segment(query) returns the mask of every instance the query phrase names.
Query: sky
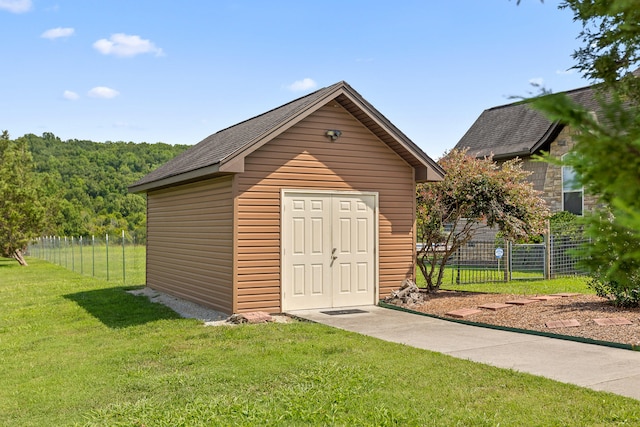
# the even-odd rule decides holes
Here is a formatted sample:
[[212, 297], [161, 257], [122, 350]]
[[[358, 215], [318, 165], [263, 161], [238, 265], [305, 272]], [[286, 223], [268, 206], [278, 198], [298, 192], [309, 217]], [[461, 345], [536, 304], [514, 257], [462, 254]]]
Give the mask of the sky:
[[181, 144], [195, 144], [211, 134], [343, 79], [435, 160], [453, 147], [485, 109], [510, 103], [535, 91], [532, 82], [557, 93], [591, 84], [572, 68], [571, 54], [580, 46], [579, 25], [573, 22], [571, 11], [558, 9], [559, 1], [516, 0], [406, 0], [386, 1], [364, 0], [206, 0], [0, 0], [0, 130], [8, 130], [11, 137], [50, 132], [63, 139]]

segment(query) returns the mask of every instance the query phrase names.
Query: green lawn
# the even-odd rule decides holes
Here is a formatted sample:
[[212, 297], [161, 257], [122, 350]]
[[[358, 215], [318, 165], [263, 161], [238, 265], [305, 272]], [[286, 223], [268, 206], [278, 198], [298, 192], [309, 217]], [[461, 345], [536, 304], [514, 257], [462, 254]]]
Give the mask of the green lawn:
[[[457, 284], [447, 279], [451, 274], [451, 269], [447, 268], [444, 279], [440, 289], [476, 292], [499, 293], [510, 294], [533, 295], [538, 295], [565, 292], [574, 292], [586, 294], [595, 294], [595, 291], [587, 286], [589, 278], [585, 276], [577, 276], [565, 277], [549, 280], [526, 280], [523, 275], [520, 279], [507, 282], [502, 281], [464, 284]], [[426, 287], [426, 282], [420, 270], [416, 269], [416, 284], [420, 287]]]
[[81, 246], [76, 238], [72, 245], [71, 240], [62, 240], [53, 246], [49, 241], [47, 245], [32, 245], [30, 249], [33, 256], [64, 267], [77, 273], [125, 285], [139, 285], [145, 283], [146, 253], [146, 246], [129, 244], [123, 245], [114, 240], [107, 246], [104, 240], [94, 242], [86, 239]]
[[[495, 268], [467, 267], [457, 267], [447, 266], [443, 278], [443, 284], [452, 285], [458, 283], [483, 283], [504, 281], [505, 276], [505, 272], [504, 268], [499, 269]], [[512, 271], [512, 280], [538, 280], [544, 278], [544, 272], [526, 271]]]
[[196, 320], [182, 319], [165, 307], [126, 293], [122, 286], [74, 273], [64, 268], [31, 258], [30, 267], [22, 268], [14, 261], [0, 259], [0, 426], [84, 425], [111, 426], [354, 425], [532, 426], [537, 425], [640, 425], [640, 401], [564, 384], [526, 374], [504, 370], [383, 341], [311, 323], [244, 325], [236, 327], [205, 327]]

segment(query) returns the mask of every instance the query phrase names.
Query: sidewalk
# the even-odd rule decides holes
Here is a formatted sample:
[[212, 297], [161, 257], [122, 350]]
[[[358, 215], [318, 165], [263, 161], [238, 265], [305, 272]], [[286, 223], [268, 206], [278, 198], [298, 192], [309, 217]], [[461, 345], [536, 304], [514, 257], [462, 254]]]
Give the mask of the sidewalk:
[[332, 309], [290, 311], [289, 314], [311, 321], [389, 341], [446, 354], [455, 357], [550, 378], [559, 381], [630, 397], [640, 400], [640, 352], [550, 338], [465, 325], [457, 323], [375, 306], [353, 307], [366, 313], [331, 315], [321, 313]]

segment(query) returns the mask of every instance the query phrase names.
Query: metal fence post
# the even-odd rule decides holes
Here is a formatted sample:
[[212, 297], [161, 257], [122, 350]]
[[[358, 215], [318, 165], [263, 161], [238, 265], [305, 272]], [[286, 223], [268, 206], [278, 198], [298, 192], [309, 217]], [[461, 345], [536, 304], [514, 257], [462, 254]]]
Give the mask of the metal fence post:
[[545, 250], [545, 269], [544, 276], [546, 280], [550, 280], [552, 276], [551, 265], [551, 254], [552, 256], [551, 237], [550, 222], [548, 219], [546, 222], [546, 231], [544, 236]]
[[511, 258], [512, 254], [512, 245], [511, 241], [506, 241], [506, 247], [507, 253], [505, 259], [505, 267], [504, 280], [505, 282], [509, 282], [511, 278], [511, 268], [512, 262]]
[[109, 281], [109, 236], [107, 232], [106, 237], [106, 273], [107, 279], [105, 280]]
[[71, 236], [71, 247], [72, 265], [72, 271], [76, 272], [75, 271], [75, 260], [74, 245], [73, 247], [74, 242], [74, 238], [75, 237]]
[[122, 230], [122, 263], [123, 281], [123, 285], [127, 284], [126, 283], [126, 278], [125, 259], [125, 232], [126, 231]]
[[83, 250], [82, 252], [83, 239], [81, 235], [79, 238], [80, 262], [80, 271], [82, 275], [83, 273]]
[[92, 235], [92, 277], [95, 277], [95, 237], [96, 236]]
[[456, 251], [457, 263], [456, 261], [457, 266], [456, 270], [457, 270], [456, 284], [460, 284], [461, 277], [460, 276], [461, 273], [460, 268], [460, 249], [459, 247]]

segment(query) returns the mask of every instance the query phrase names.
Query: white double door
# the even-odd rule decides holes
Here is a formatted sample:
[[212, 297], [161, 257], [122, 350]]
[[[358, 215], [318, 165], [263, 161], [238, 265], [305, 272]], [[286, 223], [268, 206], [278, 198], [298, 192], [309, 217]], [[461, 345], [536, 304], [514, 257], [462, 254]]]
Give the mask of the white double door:
[[376, 206], [377, 198], [375, 194], [283, 192], [282, 240], [282, 270], [283, 310], [341, 307], [374, 304], [375, 300], [376, 272], [375, 246], [376, 242]]

